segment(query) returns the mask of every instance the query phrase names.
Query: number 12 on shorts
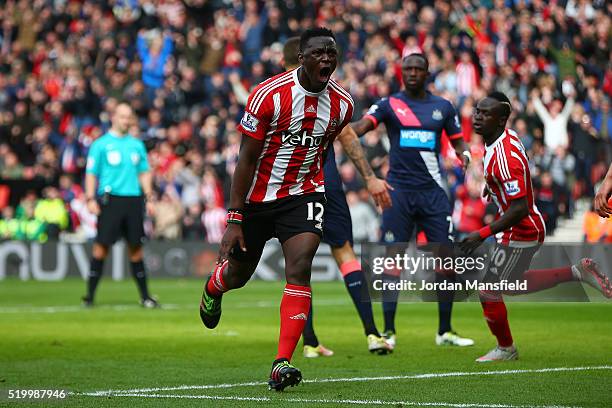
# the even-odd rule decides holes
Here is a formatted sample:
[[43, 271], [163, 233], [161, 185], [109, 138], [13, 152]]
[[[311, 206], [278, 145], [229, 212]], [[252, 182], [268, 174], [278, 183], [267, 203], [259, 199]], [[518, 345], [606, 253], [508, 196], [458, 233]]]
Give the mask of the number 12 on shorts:
[[[322, 223], [323, 222], [323, 218], [324, 208], [322, 203], [318, 202], [308, 202], [307, 205], [308, 212], [307, 216], [307, 220], [310, 221], [314, 220], [318, 223]], [[315, 215], [315, 211], [316, 209], [316, 213]]]

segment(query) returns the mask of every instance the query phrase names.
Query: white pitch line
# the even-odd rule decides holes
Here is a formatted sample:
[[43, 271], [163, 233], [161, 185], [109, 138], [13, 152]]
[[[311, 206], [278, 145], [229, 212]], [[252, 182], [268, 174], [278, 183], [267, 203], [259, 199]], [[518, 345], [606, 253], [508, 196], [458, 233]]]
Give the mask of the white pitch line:
[[[64, 306], [26, 306], [0, 307], [0, 314], [31, 313], [70, 313], [87, 311], [88, 309], [78, 305], [66, 305]], [[259, 301], [255, 302], [243, 302], [235, 304], [229, 304], [224, 307], [228, 310], [234, 309], [255, 308], [278, 308], [278, 301]], [[124, 305], [105, 305], [95, 306], [93, 310], [108, 310], [115, 311], [138, 310], [143, 308], [136, 304], [126, 304]], [[198, 305], [197, 302], [189, 305], [181, 304], [162, 304], [161, 310], [186, 310], [190, 309], [197, 310]], [[330, 306], [349, 305], [349, 301], [331, 299], [327, 300], [323, 299], [315, 301], [317, 306]]]
[[[57, 313], [67, 313], [88, 311], [89, 309], [82, 306], [72, 305], [65, 306], [46, 306], [36, 307], [32, 306], [10, 307], [0, 307], [0, 314], [29, 313], [48, 313], [52, 314]], [[136, 310], [142, 309], [142, 306], [136, 304], [132, 305], [104, 305], [96, 306], [95, 310], [117, 311]], [[174, 310], [182, 308], [180, 305], [172, 304], [164, 304], [161, 309]]]
[[[147, 394], [139, 393], [123, 393], [111, 395], [115, 397], [131, 397], [154, 398], [187, 399], [226, 400], [245, 401], [270, 402], [278, 402], [315, 403], [363, 405], [384, 405], [428, 407], [478, 408], [577, 408], [568, 406], [552, 405], [541, 406], [527, 405], [492, 404], [482, 403], [459, 403], [437, 402], [399, 401], [376, 400], [334, 399], [315, 399], [293, 398], [283, 398], [273, 399], [269, 397], [250, 397], [228, 396], [196, 395]], [[93, 396], [103, 396], [95, 393], [74, 394], [76, 395]]]
[[[489, 371], [458, 372], [436, 373], [431, 373], [407, 375], [368, 377], [332, 378], [304, 380], [303, 383], [322, 383], [345, 382], [355, 382], [389, 380], [422, 379], [452, 377], [481, 376], [539, 373], [581, 371], [604, 370], [612, 370], [612, 366], [608, 365], [602, 366], [578, 367], [565, 367], [534, 369], [520, 369]], [[121, 390], [102, 390], [89, 393], [97, 396], [104, 396], [119, 393], [143, 393], [203, 389], [222, 389], [238, 387], [257, 386], [268, 385], [264, 382], [245, 382], [243, 383], [233, 383], [202, 385], [184, 385], [172, 387], [148, 388]]]

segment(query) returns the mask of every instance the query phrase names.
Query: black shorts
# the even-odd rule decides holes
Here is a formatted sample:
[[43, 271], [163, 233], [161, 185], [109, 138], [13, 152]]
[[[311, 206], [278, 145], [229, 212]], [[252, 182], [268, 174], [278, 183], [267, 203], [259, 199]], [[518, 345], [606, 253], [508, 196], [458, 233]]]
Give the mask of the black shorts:
[[283, 198], [271, 203], [245, 205], [244, 214], [244, 220], [242, 226], [247, 252], [243, 252], [237, 244], [231, 251], [231, 257], [239, 261], [258, 261], [261, 256], [266, 242], [273, 237], [278, 238], [281, 243], [300, 233], [309, 232], [322, 236], [323, 220], [325, 197], [323, 193], [316, 193], [300, 196]]
[[326, 192], [325, 217], [323, 227], [323, 241], [334, 248], [342, 247], [348, 241], [353, 246], [352, 222], [348, 205], [346, 199], [345, 193], [341, 190], [333, 189], [328, 189]]
[[131, 197], [109, 195], [102, 197], [98, 200], [101, 211], [97, 223], [97, 236], [94, 242], [110, 246], [123, 237], [129, 245], [141, 245], [145, 237], [144, 228], [144, 201], [141, 196]]
[[496, 244], [489, 262], [483, 282], [496, 282], [504, 280], [512, 281], [521, 280], [524, 273], [529, 269], [533, 258], [540, 248], [540, 245], [525, 247], [511, 247], [507, 245]]

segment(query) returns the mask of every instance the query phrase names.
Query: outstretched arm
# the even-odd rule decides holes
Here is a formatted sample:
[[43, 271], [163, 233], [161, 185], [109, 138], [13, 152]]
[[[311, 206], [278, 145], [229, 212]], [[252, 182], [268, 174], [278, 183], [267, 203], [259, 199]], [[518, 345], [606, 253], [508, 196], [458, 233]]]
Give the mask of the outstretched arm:
[[561, 113], [562, 116], [567, 120], [570, 116], [572, 111], [575, 104], [575, 99], [571, 95], [566, 101], [566, 102]]
[[544, 105], [539, 97], [540, 96], [533, 96], [532, 99], [534, 108], [541, 121], [546, 123], [547, 122], [551, 119], [550, 115], [547, 109]]
[[366, 133], [376, 128], [376, 126], [372, 119], [365, 117], [358, 121], [351, 124], [345, 127], [342, 132], [341, 135], [350, 127], [353, 132], [359, 137], [363, 136]]
[[[354, 164], [366, 183], [367, 190], [372, 196], [376, 204], [383, 209], [387, 208], [391, 206], [391, 198], [388, 191], [393, 189], [387, 182], [376, 177], [373, 170], [365, 157], [365, 153], [362, 147], [356, 132], [351, 125], [347, 125], [338, 136], [339, 141], [340, 141], [345, 152]], [[373, 123], [369, 120], [364, 120], [370, 124], [373, 128]], [[362, 130], [367, 128], [368, 126], [363, 125]], [[359, 125], [360, 121], [355, 125]]]
[[350, 125], [347, 125], [338, 136], [338, 140], [341, 142], [343, 149], [347, 155], [353, 162], [355, 166], [365, 180], [375, 177], [373, 170], [365, 157], [365, 154], [357, 135]]
[[148, 48], [146, 39], [144, 37], [144, 30], [140, 30], [137, 37], [137, 48], [140, 59], [144, 62], [149, 56], [149, 50]]

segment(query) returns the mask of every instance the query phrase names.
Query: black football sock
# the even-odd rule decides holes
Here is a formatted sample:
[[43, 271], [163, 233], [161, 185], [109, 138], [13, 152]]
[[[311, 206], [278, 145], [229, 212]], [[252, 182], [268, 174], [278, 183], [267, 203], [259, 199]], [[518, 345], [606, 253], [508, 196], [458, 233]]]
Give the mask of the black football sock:
[[[454, 290], [438, 290], [436, 291], [438, 302], [438, 307], [439, 323], [438, 334], [441, 335], [452, 330], [451, 325], [451, 319], [454, 296]], [[439, 272], [436, 276], [436, 282], [440, 283], [443, 282], [451, 282], [452, 284], [453, 279]]]
[[379, 334], [374, 321], [371, 302], [364, 275], [360, 269], [347, 274], [343, 277], [347, 289], [353, 301], [358, 312], [363, 325], [366, 336], [372, 334], [379, 336]]
[[438, 334], [441, 335], [447, 332], [451, 331], [451, 318], [453, 302], [446, 302], [440, 301], [438, 303], [439, 325]]
[[311, 304], [307, 320], [303, 332], [303, 342], [305, 346], [308, 345], [308, 346], [317, 347], [319, 344], [317, 337], [314, 331], [313, 320], [313, 315], [312, 302]]
[[146, 274], [144, 264], [142, 260], [135, 262], [130, 262], [131, 271], [134, 278], [135, 279], [140, 293], [141, 299], [146, 299], [150, 298], [148, 291], [147, 284]]
[[[395, 333], [395, 316], [397, 307], [397, 303], [399, 292], [396, 290], [384, 290], [383, 293], [383, 311], [385, 326], [385, 332], [391, 331], [391, 332]], [[387, 274], [383, 274], [383, 283], [395, 284], [400, 281], [398, 276], [396, 276]]]
[[95, 293], [97, 287], [103, 271], [104, 259], [97, 259], [92, 257], [90, 264], [90, 268], [87, 285], [87, 298], [89, 301], [93, 301]]

